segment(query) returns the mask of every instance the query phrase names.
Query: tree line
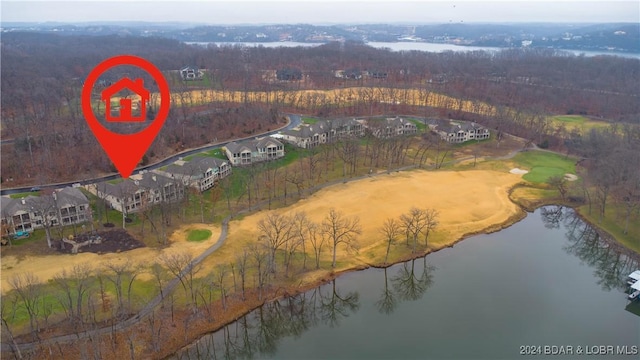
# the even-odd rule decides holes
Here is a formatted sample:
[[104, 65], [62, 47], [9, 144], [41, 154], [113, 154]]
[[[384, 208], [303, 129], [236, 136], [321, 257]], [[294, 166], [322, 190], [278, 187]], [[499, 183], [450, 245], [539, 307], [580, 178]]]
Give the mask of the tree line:
[[[249, 97], [243, 96], [230, 103], [196, 101], [188, 90], [249, 91], [285, 91], [358, 87], [413, 88], [429, 93], [437, 93], [505, 109], [501, 114], [476, 119], [487, 126], [510, 128], [528, 127], [539, 133], [544, 130], [527, 125], [529, 121], [514, 119], [511, 110], [542, 115], [549, 113], [577, 113], [637, 124], [638, 104], [638, 60], [606, 56], [596, 57], [572, 56], [551, 50], [506, 50], [501, 52], [429, 53], [414, 51], [393, 52], [387, 49], [376, 49], [357, 42], [333, 43], [311, 48], [280, 48], [217, 46], [204, 47], [190, 46], [170, 39], [108, 36], [58, 36], [54, 34], [6, 33], [2, 43], [2, 138], [15, 140], [2, 146], [2, 181], [11, 180], [22, 183], [42, 183], [64, 179], [79, 173], [89, 177], [114, 170], [81, 118], [79, 96], [83, 80], [95, 65], [108, 57], [125, 53], [145, 57], [163, 71], [176, 70], [187, 64], [206, 69], [207, 85], [194, 85], [180, 82], [172, 83], [172, 91], [187, 96], [180, 106], [174, 107], [160, 135], [151, 147], [144, 161], [153, 161], [185, 148], [206, 144], [214, 140], [230, 139], [274, 128], [280, 123], [280, 113], [289, 110], [326, 115], [355, 115], [389, 112], [398, 112], [446, 116], [470, 116], [466, 110], [452, 107], [453, 103], [444, 103], [428, 108], [405, 105], [397, 95], [382, 104], [376, 96], [356, 98], [337, 105], [311, 97], [292, 108], [287, 108], [272, 95], [269, 103], [253, 103]], [[304, 73], [304, 81], [264, 82], [264, 70], [298, 68]], [[354, 80], [337, 78], [334, 70], [351, 68], [387, 73], [385, 78], [364, 77]], [[61, 163], [62, 154], [74, 154]]]
[[[602, 222], [612, 208], [612, 204], [620, 206], [624, 219], [615, 219], [617, 223], [622, 224], [623, 232], [628, 234], [630, 222], [640, 217], [640, 127], [628, 125], [599, 129], [593, 129], [584, 134], [578, 133], [572, 133], [570, 138], [566, 142], [567, 151], [581, 157], [580, 164], [583, 169], [583, 180], [577, 184], [573, 193], [577, 193], [580, 198], [588, 204], [588, 213], [596, 212], [598, 221]], [[554, 184], [563, 194], [563, 180]]]

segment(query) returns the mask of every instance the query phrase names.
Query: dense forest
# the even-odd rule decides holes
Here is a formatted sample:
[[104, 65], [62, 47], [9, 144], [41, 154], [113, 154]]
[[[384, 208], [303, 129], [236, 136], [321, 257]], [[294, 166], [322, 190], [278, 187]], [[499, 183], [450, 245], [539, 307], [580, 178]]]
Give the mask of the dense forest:
[[[477, 121], [501, 132], [508, 132], [564, 149], [571, 134], [550, 128], [543, 120], [548, 114], [581, 114], [620, 124], [638, 124], [640, 120], [640, 60], [609, 56], [576, 56], [554, 50], [516, 49], [497, 52], [453, 52], [433, 53], [376, 49], [357, 42], [331, 43], [311, 48], [295, 47], [274, 48], [229, 46], [192, 46], [171, 39], [112, 36], [60, 36], [53, 34], [7, 33], [2, 36], [1, 54], [2, 118], [2, 181], [12, 180], [11, 185], [46, 183], [80, 176], [89, 177], [113, 171], [110, 163], [88, 130], [80, 110], [79, 95], [88, 72], [102, 60], [118, 54], [131, 54], [145, 58], [167, 73], [187, 65], [204, 69], [206, 79], [200, 85], [178, 81], [170, 82], [172, 93], [211, 89], [219, 91], [266, 92], [348, 88], [381, 89], [418, 89], [422, 97], [437, 94], [492, 106], [495, 110], [490, 116], [455, 107], [454, 102], [446, 102], [426, 108], [407, 103], [400, 98], [382, 102], [378, 97], [362, 95], [346, 103], [337, 104], [326, 97], [310, 99], [294, 104], [280, 101], [254, 102], [247, 95], [230, 102], [216, 99], [196, 103], [183, 101], [181, 106], [174, 105], [162, 131], [144, 158], [144, 162], [153, 162], [183, 149], [263, 132], [281, 125], [283, 113], [293, 112], [327, 116], [399, 113], [458, 118]], [[303, 75], [300, 81], [272, 81], [264, 74], [285, 69], [298, 69]], [[338, 69], [370, 76], [337, 77]]]

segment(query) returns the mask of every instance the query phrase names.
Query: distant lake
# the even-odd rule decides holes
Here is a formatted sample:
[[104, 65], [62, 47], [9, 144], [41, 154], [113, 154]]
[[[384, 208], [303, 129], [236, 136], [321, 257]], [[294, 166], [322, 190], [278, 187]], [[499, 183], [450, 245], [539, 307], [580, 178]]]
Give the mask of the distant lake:
[[549, 206], [537, 210], [513, 226], [492, 234], [474, 236], [454, 246], [412, 261], [398, 264], [386, 269], [373, 269], [345, 274], [334, 281], [302, 294], [266, 304], [218, 331], [205, 335], [170, 358], [175, 360], [210, 359], [527, 359], [637, 359], [640, 334], [639, 302], [629, 303], [625, 291], [625, 277], [639, 267], [638, 262], [616, 251], [569, 208]]
[[[421, 51], [438, 53], [448, 51], [460, 52], [479, 51], [496, 51], [505, 50], [508, 48], [487, 47], [465, 46], [450, 44], [419, 42], [367, 42], [367, 45], [377, 48], [387, 48], [393, 51]], [[261, 46], [269, 48], [286, 47], [311, 47], [323, 45], [323, 43], [280, 42], [279, 42], [184, 42], [187, 44], [205, 46], [209, 44], [214, 44], [218, 46], [243, 46], [252, 47]], [[578, 55], [591, 56], [608, 55], [640, 59], [640, 53], [628, 53], [597, 51], [590, 51], [563, 49], [557, 49]]]

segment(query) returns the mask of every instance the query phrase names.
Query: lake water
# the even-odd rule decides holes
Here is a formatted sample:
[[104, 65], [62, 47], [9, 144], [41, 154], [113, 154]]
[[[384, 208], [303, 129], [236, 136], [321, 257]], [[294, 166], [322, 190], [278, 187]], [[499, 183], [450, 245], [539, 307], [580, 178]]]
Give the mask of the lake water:
[[[377, 48], [387, 48], [393, 51], [409, 51], [413, 50], [437, 53], [447, 51], [463, 52], [474, 51], [500, 51], [504, 48], [488, 47], [462, 46], [458, 45], [438, 43], [414, 42], [367, 42], [367, 45]], [[269, 48], [284, 47], [295, 47], [299, 46], [306, 47], [312, 47], [322, 45], [322, 43], [281, 42], [185, 42], [189, 44], [205, 46], [209, 44], [214, 44], [218, 46], [246, 46], [250, 47], [261, 46]], [[604, 52], [606, 51], [588, 51], [561, 49], [564, 51], [578, 55], [592, 56], [603, 55], [608, 55], [640, 59], [640, 54], [636, 53]]]
[[343, 275], [333, 282], [298, 296], [267, 304], [217, 332], [207, 335], [175, 355], [175, 359], [216, 359], [220, 358], [285, 359], [489, 359], [542, 358], [637, 359], [640, 339], [640, 320], [637, 303], [627, 302], [624, 283], [625, 277], [639, 266], [636, 261], [614, 251], [570, 209], [558, 207], [544, 207], [514, 225], [494, 234], [474, 236], [450, 248], [407, 263], [398, 264], [387, 269], [372, 269]]

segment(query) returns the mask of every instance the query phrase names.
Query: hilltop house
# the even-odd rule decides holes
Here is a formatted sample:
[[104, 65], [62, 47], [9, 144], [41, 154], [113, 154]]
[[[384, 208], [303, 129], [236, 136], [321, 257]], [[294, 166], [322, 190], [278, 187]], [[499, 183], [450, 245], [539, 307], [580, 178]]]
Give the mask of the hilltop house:
[[282, 131], [281, 133], [282, 139], [296, 146], [303, 148], [311, 148], [321, 144], [330, 143], [341, 138], [352, 137], [359, 137], [364, 136], [364, 126], [362, 122], [354, 119], [338, 119], [334, 120], [321, 120], [314, 124], [303, 124], [294, 129]]
[[197, 80], [202, 78], [204, 74], [201, 70], [194, 66], [184, 66], [184, 67], [179, 70], [181, 77], [184, 81], [194, 80]]
[[413, 122], [399, 117], [387, 118], [380, 122], [368, 121], [368, 125], [374, 137], [381, 138], [388, 138], [409, 135], [413, 135], [417, 133], [417, 126]]
[[19, 199], [15, 199], [7, 197], [0, 197], [0, 209], [1, 207], [0, 219], [2, 227], [2, 235], [6, 235], [13, 234], [17, 232], [31, 232], [36, 229], [47, 226], [69, 225], [82, 223], [91, 220], [92, 217], [88, 199], [79, 189], [68, 187], [54, 191], [51, 195], [33, 196], [29, 196]]
[[109, 203], [112, 208], [125, 214], [137, 212], [149, 206], [162, 203], [170, 203], [180, 201], [184, 196], [184, 187], [183, 182], [160, 174], [154, 173], [146, 172], [138, 175], [133, 175], [129, 178], [116, 183], [105, 182], [89, 185], [86, 188], [95, 195]]
[[209, 157], [197, 156], [189, 161], [179, 160], [168, 166], [163, 170], [153, 170], [158, 174], [167, 176], [167, 177], [180, 180], [184, 186], [191, 186], [202, 192], [214, 186], [217, 181], [231, 174], [231, 167], [228, 161]]
[[239, 142], [240, 143], [234, 142], [228, 143], [224, 148], [227, 157], [232, 165], [235, 166], [249, 165], [258, 162], [277, 159], [285, 156], [283, 143], [271, 137], [265, 137]]
[[443, 140], [452, 143], [462, 143], [471, 140], [482, 140], [487, 139], [491, 136], [489, 130], [472, 122], [473, 123], [465, 122], [451, 122], [447, 123], [443, 122], [438, 123], [430, 126], [432, 130], [439, 134]]

